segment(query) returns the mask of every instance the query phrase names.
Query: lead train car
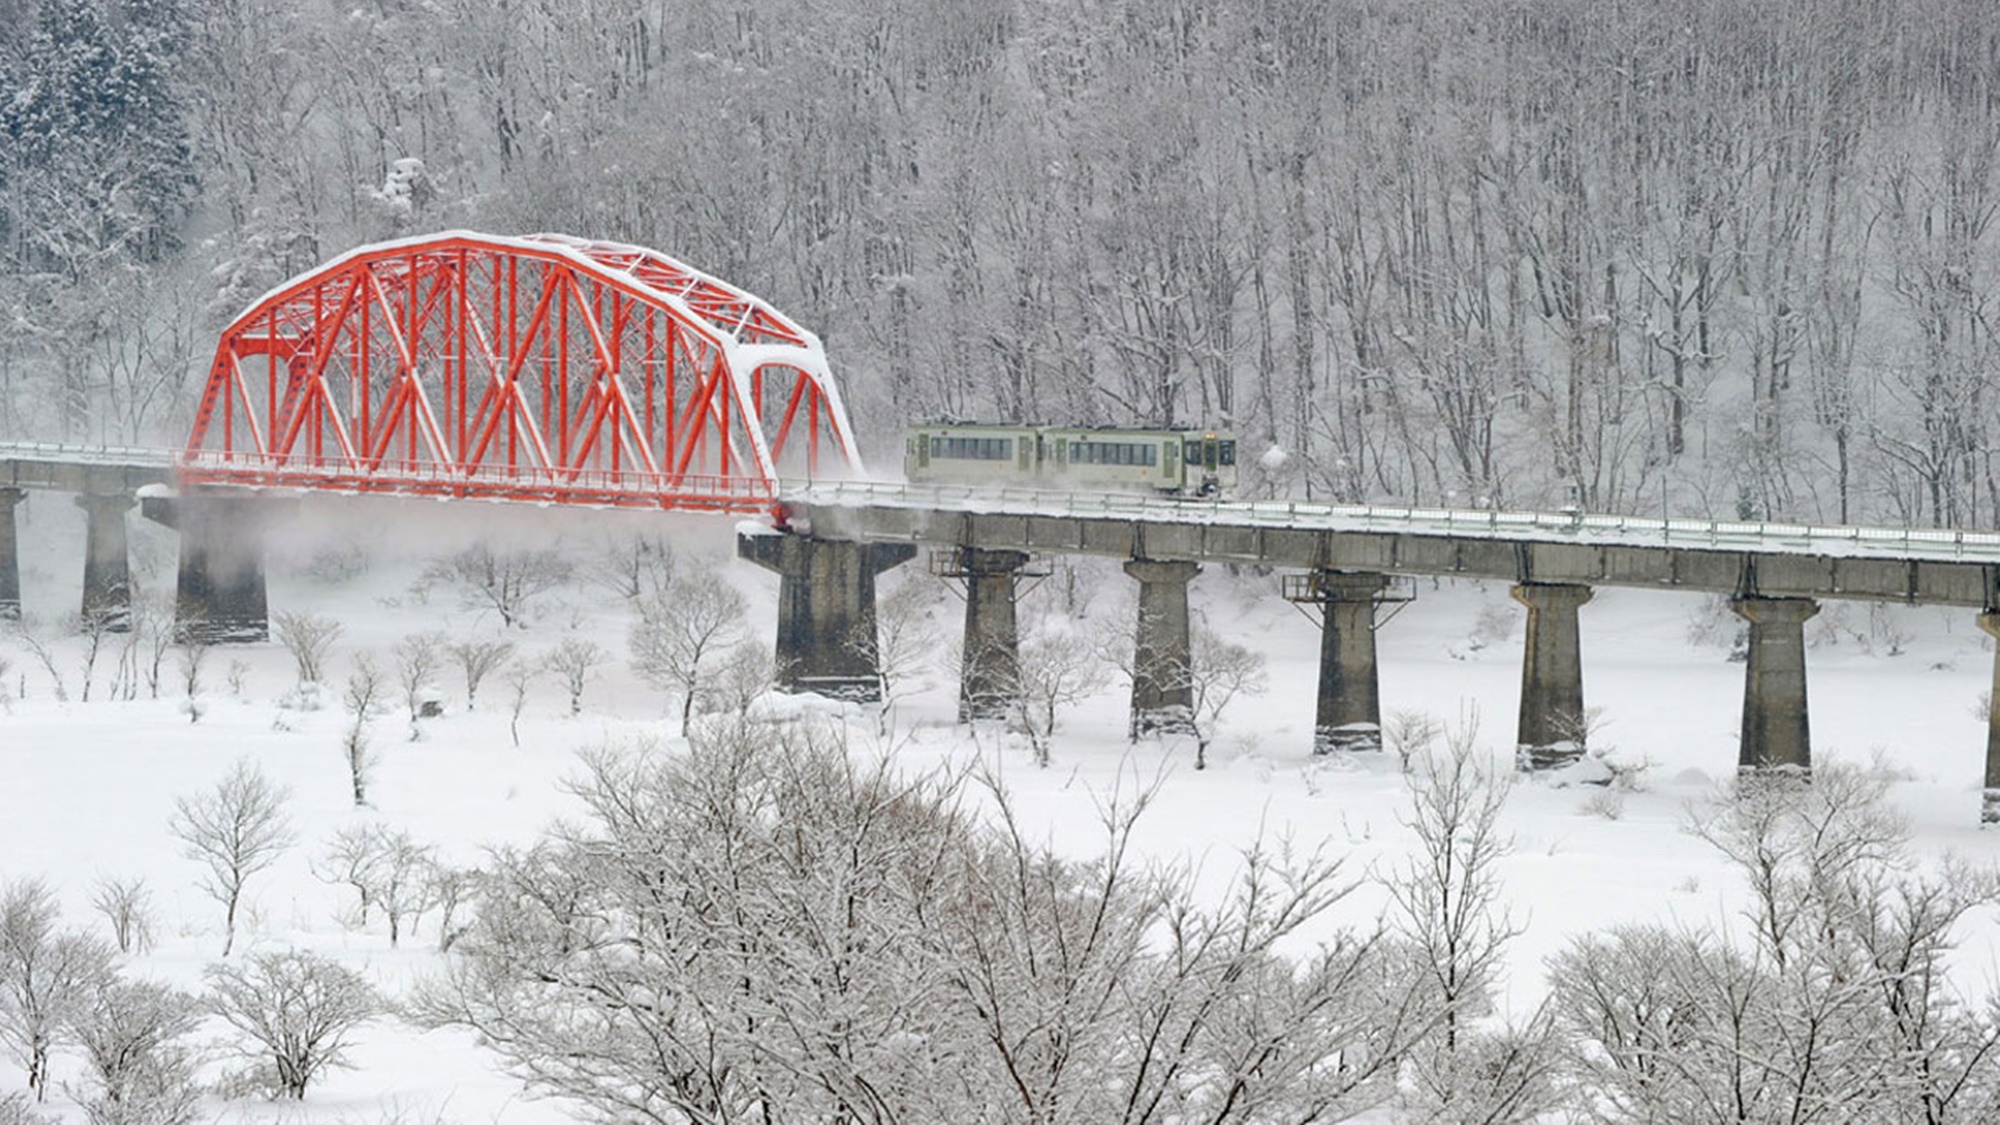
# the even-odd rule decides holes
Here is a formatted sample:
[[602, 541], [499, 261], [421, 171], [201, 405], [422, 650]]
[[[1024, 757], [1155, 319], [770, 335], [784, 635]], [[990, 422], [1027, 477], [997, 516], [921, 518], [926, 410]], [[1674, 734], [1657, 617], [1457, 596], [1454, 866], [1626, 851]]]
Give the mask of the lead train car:
[[1142, 491], [1186, 496], [1227, 494], [1236, 485], [1236, 443], [1231, 436], [1208, 431], [1147, 430], [963, 424], [925, 424], [911, 427], [906, 436], [905, 473], [910, 482], [1007, 485], [1078, 491]]

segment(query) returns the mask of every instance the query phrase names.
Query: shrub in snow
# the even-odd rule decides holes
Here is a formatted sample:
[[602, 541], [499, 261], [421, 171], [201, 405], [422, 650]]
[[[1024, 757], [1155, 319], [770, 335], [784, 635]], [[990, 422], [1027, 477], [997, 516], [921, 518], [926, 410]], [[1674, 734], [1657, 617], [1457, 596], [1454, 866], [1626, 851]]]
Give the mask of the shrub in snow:
[[28, 1085], [38, 1101], [47, 1096], [51, 1050], [65, 1038], [90, 989], [110, 972], [111, 952], [104, 943], [79, 933], [58, 929], [59, 913], [52, 890], [40, 880], [24, 879], [0, 887], [0, 1045], [25, 1068]]
[[279, 612], [272, 617], [273, 632], [280, 643], [294, 659], [300, 688], [323, 682], [326, 660], [343, 630], [341, 623], [328, 616], [294, 612]]
[[1704, 813], [1689, 829], [1715, 848], [1746, 883], [1748, 933], [1685, 923], [1623, 926], [1577, 939], [1550, 963], [1552, 1002], [1565, 1050], [1565, 1067], [1576, 1102], [1617, 1108], [1616, 1121], [1684, 1121], [1726, 1105], [1731, 1121], [1795, 1120], [1804, 1106], [1829, 1121], [1990, 1121], [2000, 1100], [2000, 1016], [1953, 985], [1948, 963], [1967, 920], [1996, 901], [1996, 872], [1990, 865], [1922, 864], [1909, 852], [1906, 828], [1886, 804], [1887, 781], [1837, 764], [1816, 769], [1811, 778], [1760, 775]]
[[106, 977], [91, 990], [73, 1023], [76, 1039], [89, 1067], [89, 1077], [78, 1099], [92, 1125], [180, 1125], [197, 1120], [196, 1107], [200, 1092], [195, 1080], [196, 1061], [185, 1041], [199, 1025], [203, 1007], [195, 998], [158, 983]]
[[573, 1100], [597, 1120], [712, 1120], [716, 1106], [780, 1105], [797, 1120], [843, 1120], [864, 1104], [870, 1120], [1167, 1120], [1233, 1121], [1339, 1119], [1386, 1100], [1406, 1050], [1429, 1030], [1389, 944], [1332, 927], [1328, 915], [1351, 885], [1327, 857], [1271, 847], [1246, 853], [1240, 878], [1220, 905], [1201, 905], [1187, 872], [1140, 869], [1128, 848], [1144, 800], [1107, 803], [1101, 859], [1078, 862], [1029, 840], [997, 787], [978, 803], [999, 809], [999, 826], [983, 827], [960, 812], [971, 801], [960, 776], [905, 777], [885, 762], [866, 764], [820, 728], [720, 721], [697, 724], [685, 755], [654, 748], [594, 755], [576, 789], [590, 816], [529, 849], [500, 852], [481, 885], [476, 918], [447, 973], [420, 986], [411, 1011], [423, 1024], [470, 1028], [536, 1088]]
[[54, 1125], [56, 1118], [35, 1112], [31, 1102], [21, 1094], [10, 1094], [0, 1098], [0, 1125]]
[[1593, 792], [1580, 803], [1578, 811], [1583, 814], [1611, 821], [1621, 820], [1624, 810], [1625, 794], [1617, 789], [1605, 788]]
[[116, 945], [120, 954], [145, 953], [152, 948], [154, 937], [150, 905], [151, 894], [142, 878], [123, 879], [107, 877], [97, 880], [92, 904], [111, 927]]
[[210, 1009], [241, 1034], [240, 1053], [259, 1064], [257, 1078], [278, 1096], [302, 1100], [310, 1083], [328, 1069], [347, 1066], [345, 1052], [352, 1034], [384, 1008], [379, 995], [358, 973], [320, 955], [295, 949], [250, 955], [242, 965], [213, 965], [205, 973], [212, 989]]
[[306, 682], [298, 685], [282, 694], [277, 701], [279, 709], [302, 712], [315, 712], [325, 709], [331, 697], [331, 693], [326, 684], [316, 682]]

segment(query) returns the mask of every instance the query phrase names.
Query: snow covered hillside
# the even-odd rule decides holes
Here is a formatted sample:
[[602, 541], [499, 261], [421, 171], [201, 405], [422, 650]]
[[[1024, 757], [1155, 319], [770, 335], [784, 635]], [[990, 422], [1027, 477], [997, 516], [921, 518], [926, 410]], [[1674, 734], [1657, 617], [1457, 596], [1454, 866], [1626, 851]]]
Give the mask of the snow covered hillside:
[[[277, 643], [209, 651], [192, 715], [179, 673], [166, 671], [157, 699], [141, 680], [133, 698], [111, 698], [117, 655], [100, 656], [83, 703], [83, 639], [40, 625], [54, 674], [21, 636], [0, 634], [5, 706], [0, 709], [0, 885], [37, 877], [54, 889], [64, 925], [111, 936], [93, 901], [105, 879], [145, 881], [153, 944], [122, 959], [125, 972], [197, 991], [224, 946], [223, 913], [170, 827], [178, 798], [205, 792], [245, 759], [283, 788], [295, 844], [249, 881], [233, 963], [262, 951], [308, 948], [358, 971], [392, 1000], [442, 965], [438, 910], [427, 909], [394, 949], [380, 913], [358, 925], [352, 888], [323, 877], [337, 832], [370, 823], [402, 831], [448, 865], [474, 866], [492, 846], [530, 844], [552, 820], [580, 811], [564, 786], [589, 748], [657, 741], [660, 755], [677, 753], [678, 702], [630, 671], [631, 604], [588, 576], [588, 559], [639, 530], [669, 538], [685, 563], [708, 558], [749, 601], [749, 635], [769, 646], [777, 578], [734, 559], [728, 522], [371, 502], [320, 508], [276, 554], [270, 576], [273, 610], [318, 614], [341, 624], [319, 692], [300, 691], [293, 657]], [[935, 638], [893, 711], [766, 698], [766, 712], [842, 715], [853, 751], [913, 772], [980, 761], [1002, 776], [1030, 830], [1079, 855], [1101, 843], [1103, 802], [1158, 786], [1134, 839], [1148, 856], [1192, 867], [1205, 894], [1223, 895], [1251, 842], [1283, 836], [1342, 855], [1352, 877], [1391, 872], [1410, 855], [1409, 788], [1391, 753], [1344, 761], [1310, 755], [1318, 627], [1277, 596], [1275, 578], [1212, 568], [1194, 584], [1195, 605], [1211, 627], [1267, 657], [1270, 689], [1225, 711], [1208, 769], [1197, 772], [1186, 740], [1126, 742], [1125, 690], [1115, 682], [1060, 716], [1048, 768], [1035, 767], [1025, 743], [996, 727], [970, 731], [953, 723], [959, 602], [916, 562], [885, 580], [921, 585], [915, 624]], [[1520, 933], [1507, 947], [1498, 1015], [1522, 1020], [1545, 998], [1544, 963], [1576, 937], [1634, 921], [1728, 924], [1745, 903], [1741, 880], [1711, 847], [1683, 831], [1733, 774], [1743, 666], [1726, 659], [1736, 623], [1720, 606], [1691, 596], [1604, 589], [1582, 613], [1586, 698], [1601, 713], [1592, 744], [1636, 772], [1632, 788], [1563, 787], [1535, 778], [1514, 786], [1501, 820], [1512, 846], [1498, 868], [1506, 909]], [[1985, 731], [1977, 704], [1991, 677], [1991, 647], [1966, 614], [1830, 603], [1809, 626], [1814, 754], [1884, 776], [1923, 856], [1995, 860], [2000, 836], [1976, 828]], [[200, 1103], [202, 1120], [533, 1122], [574, 1120], [573, 1106], [532, 1098], [463, 1032], [418, 1030], [386, 1014], [357, 1033], [349, 1069], [330, 1071], [298, 1104], [222, 1089]], [[1503, 587], [1421, 582], [1416, 600], [1379, 630], [1385, 712], [1423, 712], [1459, 730], [1477, 722], [1477, 745], [1497, 764], [1511, 760], [1523, 614]], [[529, 682], [517, 717], [504, 673], [489, 675], [470, 710], [460, 672], [448, 663], [430, 678], [443, 697], [442, 715], [411, 721], [394, 674], [397, 642], [433, 629], [453, 640], [511, 641], [522, 658], [539, 658], [567, 640], [597, 643], [607, 657], [587, 671], [576, 715], [567, 688], [550, 674]], [[584, 569], [530, 603], [523, 628], [510, 629], [442, 581], [421, 582], [428, 561], [479, 541], [561, 547]], [[28, 612], [45, 619], [77, 603], [82, 514], [40, 494], [20, 512]], [[1060, 571], [1025, 598], [1024, 615], [1076, 609], [1084, 634], [1129, 635], [1131, 594], [1113, 566]], [[386, 708], [368, 723], [368, 808], [353, 803], [341, 687], [363, 653], [384, 669]], [[1984, 907], [1961, 928], [1954, 980], [1978, 1003], [2000, 981], [2000, 939]], [[79, 1122], [86, 1070], [77, 1050], [58, 1044], [46, 1113]], [[149, 593], [172, 585], [171, 538], [134, 523], [136, 572]], [[207, 1081], [243, 1069], [227, 1026], [210, 1017], [196, 1036]], [[1390, 906], [1388, 894], [1371, 882], [1343, 902], [1333, 920], [1362, 927]], [[0, 1094], [22, 1090], [26, 1074], [10, 1051], [0, 1062]]]

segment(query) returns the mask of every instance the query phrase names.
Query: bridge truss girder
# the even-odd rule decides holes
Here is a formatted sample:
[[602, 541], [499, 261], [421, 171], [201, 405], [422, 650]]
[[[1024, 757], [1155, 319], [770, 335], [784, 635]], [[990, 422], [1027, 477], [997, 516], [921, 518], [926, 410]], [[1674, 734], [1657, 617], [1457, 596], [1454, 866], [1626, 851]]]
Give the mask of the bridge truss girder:
[[241, 314], [221, 336], [179, 470], [182, 483], [477, 497], [575, 504], [766, 513], [774, 510], [779, 477], [859, 476], [862, 468], [845, 409], [817, 338], [757, 298], [648, 249], [548, 235], [514, 239], [456, 232], [361, 248], [283, 285]]

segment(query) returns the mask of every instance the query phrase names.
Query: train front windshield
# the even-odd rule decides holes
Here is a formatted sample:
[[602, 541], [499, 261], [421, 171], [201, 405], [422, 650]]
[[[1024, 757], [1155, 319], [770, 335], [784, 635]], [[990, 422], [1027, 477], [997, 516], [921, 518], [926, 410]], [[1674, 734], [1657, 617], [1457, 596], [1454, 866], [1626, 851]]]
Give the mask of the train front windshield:
[[1236, 441], [1229, 439], [1219, 439], [1212, 434], [1198, 440], [1190, 440], [1185, 444], [1184, 460], [1187, 465], [1201, 467], [1211, 473], [1221, 467], [1233, 467], [1236, 461]]

